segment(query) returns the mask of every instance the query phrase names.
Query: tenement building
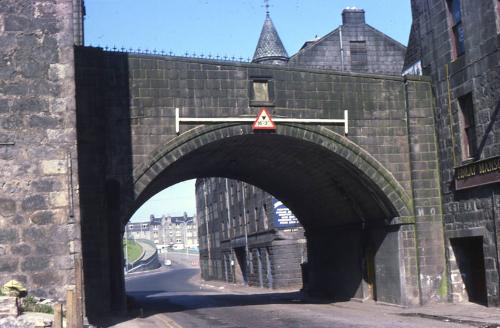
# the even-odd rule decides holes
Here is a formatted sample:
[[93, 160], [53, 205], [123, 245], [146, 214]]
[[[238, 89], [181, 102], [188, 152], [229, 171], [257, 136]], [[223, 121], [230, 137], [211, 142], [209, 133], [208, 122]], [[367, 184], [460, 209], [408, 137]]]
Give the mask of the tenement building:
[[196, 189], [198, 225], [200, 240], [200, 263], [203, 279], [209, 280], [214, 279], [234, 283], [241, 283], [255, 286], [273, 288], [302, 288], [301, 264], [305, 263], [307, 259], [304, 231], [291, 211], [275, 198], [254, 186], [239, 181], [222, 178], [205, 178], [196, 180]]
[[500, 0], [475, 1], [469, 0], [424, 1], [412, 0], [413, 22], [405, 69], [420, 65], [424, 75], [432, 77], [432, 90], [436, 98], [435, 119], [437, 123], [436, 130], [439, 142], [440, 156], [439, 168], [423, 164], [422, 170], [440, 170], [443, 209], [444, 213], [443, 220], [446, 247], [448, 291], [450, 301], [456, 302], [469, 301], [492, 306], [500, 305], [499, 290], [500, 199], [500, 50]]
[[[290, 287], [303, 287], [307, 290], [307, 254], [304, 231], [298, 220], [289, 209], [273, 196], [253, 186], [240, 181], [221, 178], [203, 178], [196, 181], [197, 214], [199, 218], [200, 254], [200, 261], [203, 278], [245, 283], [256, 286], [273, 288]], [[349, 72], [364, 72], [397, 75], [401, 74], [405, 57], [406, 47], [365, 23], [365, 10], [353, 7], [342, 10], [342, 25], [326, 35], [313, 41], [307, 41], [295, 55], [289, 57], [269, 14], [266, 16], [253, 58], [254, 63], [335, 70]], [[255, 105], [272, 106], [273, 87], [272, 82], [265, 79], [255, 79], [253, 92]], [[288, 222], [287, 215], [294, 218]], [[367, 281], [367, 286], [373, 283]]]
[[148, 239], [155, 243], [159, 249], [171, 248], [173, 249], [198, 248], [197, 220], [196, 215], [189, 217], [185, 212], [183, 216], [172, 217], [170, 215], [158, 217], [151, 215], [148, 221], [143, 221], [129, 222], [125, 228], [125, 235], [131, 239]]

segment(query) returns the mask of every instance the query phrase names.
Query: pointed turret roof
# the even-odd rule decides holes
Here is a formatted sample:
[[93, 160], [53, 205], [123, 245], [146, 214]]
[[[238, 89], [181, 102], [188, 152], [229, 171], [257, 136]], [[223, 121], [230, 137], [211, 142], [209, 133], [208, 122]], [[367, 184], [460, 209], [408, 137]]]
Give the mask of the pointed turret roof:
[[288, 61], [288, 55], [286, 51], [274, 25], [270, 17], [269, 13], [267, 13], [266, 17], [260, 36], [253, 58], [252, 62], [257, 63], [270, 63], [274, 64], [285, 63]]

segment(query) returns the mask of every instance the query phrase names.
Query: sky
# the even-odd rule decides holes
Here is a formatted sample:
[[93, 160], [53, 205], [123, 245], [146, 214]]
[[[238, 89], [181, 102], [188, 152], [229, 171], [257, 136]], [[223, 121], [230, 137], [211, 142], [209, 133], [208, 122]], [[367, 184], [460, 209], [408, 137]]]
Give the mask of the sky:
[[[264, 22], [266, 9], [263, 0], [85, 0], [86, 13], [85, 22], [85, 45], [117, 48], [165, 51], [178, 55], [204, 55], [252, 58]], [[289, 55], [296, 53], [306, 41], [323, 36], [341, 25], [341, 11], [347, 7], [364, 8], [367, 23], [406, 46], [411, 24], [410, 0], [269, 0], [269, 9], [271, 17]], [[132, 221], [147, 219], [151, 213], [157, 216], [169, 214], [175, 216], [186, 212], [190, 215], [195, 214], [194, 179], [166, 189], [150, 199], [132, 217]]]

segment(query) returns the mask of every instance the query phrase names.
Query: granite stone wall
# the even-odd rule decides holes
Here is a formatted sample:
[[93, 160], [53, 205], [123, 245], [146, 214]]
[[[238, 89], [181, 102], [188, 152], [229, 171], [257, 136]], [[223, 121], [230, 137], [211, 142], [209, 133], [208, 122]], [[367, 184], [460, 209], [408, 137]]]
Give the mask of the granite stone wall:
[[73, 287], [80, 288], [78, 263], [81, 259], [80, 245], [79, 210], [76, 142], [74, 65], [73, 52], [73, 0], [52, 0], [30, 1], [4, 0], [0, 6], [0, 218], [0, 285], [13, 278], [25, 284], [30, 294], [61, 300], [65, 297], [65, 289]]
[[[247, 160], [234, 166], [218, 157], [225, 153], [242, 158], [254, 154], [251, 158], [257, 159], [272, 155], [274, 166], [265, 166], [272, 170], [265, 189], [275, 187], [276, 196], [289, 196], [289, 204], [295, 204], [305, 223], [327, 225], [329, 219], [340, 221], [348, 217], [329, 217], [325, 211], [309, 215], [305, 206], [301, 213], [299, 203], [312, 207], [316, 199], [325, 199], [326, 195], [343, 203], [335, 208], [347, 216], [352, 214], [349, 198], [333, 192], [332, 185], [341, 184], [349, 196], [358, 182], [351, 176], [332, 169], [340, 161], [327, 162], [318, 149], [301, 144], [285, 143], [286, 139], [270, 138], [267, 145], [277, 142], [268, 152], [259, 153], [268, 148], [253, 142], [250, 126], [230, 125], [195, 128], [197, 124], [181, 124], [179, 137], [175, 132], [174, 108], [179, 107], [182, 117], [228, 117], [245, 115], [254, 116], [259, 108], [252, 101], [249, 91], [252, 78], [266, 78], [270, 83], [272, 98], [269, 107], [274, 117], [342, 118], [344, 109], [349, 109], [349, 135], [343, 140], [343, 128], [338, 126], [302, 128], [297, 126], [279, 126], [276, 134], [307, 141], [308, 145], [319, 144], [341, 157], [366, 175], [365, 188], [356, 193], [357, 201], [364, 206], [374, 206], [373, 195], [381, 191], [381, 199], [390, 199], [399, 216], [388, 218], [381, 211], [378, 223], [399, 226], [396, 258], [405, 267], [400, 272], [400, 281], [406, 288], [400, 293], [407, 303], [415, 304], [420, 301], [418, 293], [420, 283], [423, 287], [422, 303], [439, 299], [444, 274], [440, 200], [434, 130], [432, 96], [429, 81], [425, 79], [352, 74], [329, 71], [160, 56], [105, 52], [97, 48], [78, 48], [77, 78], [80, 122], [84, 122], [81, 137], [86, 147], [93, 150], [87, 163], [101, 163], [96, 175], [105, 180], [112, 179], [120, 185], [119, 219], [124, 222], [136, 207], [157, 191], [186, 178], [221, 175], [229, 170], [234, 178], [257, 179], [255, 175], [234, 170], [246, 170]], [[97, 245], [105, 243], [108, 237], [91, 215], [88, 220], [88, 262], [87, 281], [95, 281], [96, 285], [105, 284], [106, 275], [97, 274], [96, 264], [107, 262], [108, 255], [97, 252]], [[84, 184], [96, 193], [87, 193], [89, 213], [99, 214], [102, 189], [89, 171]], [[303, 161], [321, 157], [306, 176], [286, 156], [293, 145], [304, 154]], [[223, 272], [222, 256], [212, 265], [213, 274]], [[370, 217], [385, 207], [382, 200], [377, 206], [363, 212]], [[229, 142], [237, 137], [250, 138], [243, 148]], [[299, 195], [308, 201], [292, 202], [292, 198]], [[315, 185], [306, 192], [296, 186]], [[378, 186], [375, 193], [369, 192], [371, 183]], [[327, 208], [330, 202], [324, 202], [315, 209]], [[339, 133], [324, 139], [330, 130]], [[105, 138], [94, 137], [90, 130]], [[207, 257], [202, 251], [202, 265]], [[102, 128], [93, 127], [93, 121]]]
[[[498, 50], [500, 43], [497, 24], [500, 19], [496, 10], [497, 1], [461, 1], [462, 19], [465, 53], [457, 57], [453, 49], [452, 35], [448, 26], [450, 15], [446, 1], [424, 2], [412, 1], [412, 8], [418, 44], [422, 54], [422, 67], [432, 78], [432, 89], [436, 99], [436, 107], [435, 116], [440, 158], [440, 177], [443, 196], [443, 208], [449, 287], [446, 292], [450, 301], [463, 302], [469, 299], [463, 278], [468, 274], [460, 271], [459, 263], [466, 260], [455, 253], [451, 243], [453, 239], [460, 240], [477, 237], [482, 239], [483, 249], [484, 276], [486, 281], [485, 303], [496, 306], [500, 303], [499, 283], [498, 228], [499, 219], [498, 204], [499, 185], [485, 180], [486, 184], [462, 190], [456, 190], [454, 167], [475, 163], [479, 160], [500, 156], [500, 142], [498, 135], [500, 124], [498, 117], [500, 106], [500, 54]], [[461, 122], [459, 98], [468, 94], [472, 95], [474, 127], [472, 146], [477, 150], [472, 159], [463, 152], [463, 122]]]

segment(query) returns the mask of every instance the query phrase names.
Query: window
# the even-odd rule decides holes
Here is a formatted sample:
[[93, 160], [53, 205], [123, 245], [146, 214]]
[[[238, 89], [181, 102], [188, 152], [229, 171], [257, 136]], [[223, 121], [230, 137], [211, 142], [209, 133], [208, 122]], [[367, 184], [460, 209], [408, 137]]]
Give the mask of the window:
[[245, 227], [247, 230], [247, 232], [250, 232], [251, 231], [251, 227], [249, 223], [249, 218], [250, 220], [249, 214], [250, 214], [248, 210], [245, 212], [244, 223]]
[[271, 77], [251, 77], [249, 83], [248, 90], [250, 101], [250, 106], [261, 106], [263, 105], [268, 106], [272, 106], [274, 96], [273, 87], [273, 82]]
[[263, 204], [263, 222], [264, 230], [267, 230], [269, 227], [268, 215], [267, 210], [267, 205], [265, 204]]
[[474, 114], [472, 92], [459, 98], [458, 99], [459, 106], [460, 134], [461, 142], [462, 158], [465, 159], [473, 158], [476, 152], [476, 142], [475, 129]]
[[500, 34], [500, 0], [495, 0], [495, 7], [496, 17], [497, 33]]
[[368, 59], [367, 52], [366, 41], [350, 41], [351, 65], [351, 70], [361, 72], [366, 71], [368, 67]]
[[218, 232], [216, 232], [214, 236], [215, 238], [214, 237], [215, 241], [215, 247], [220, 247], [220, 233]]
[[233, 216], [233, 225], [232, 223], [233, 231], [233, 236], [236, 236], [237, 229], [237, 225], [236, 218], [237, 217]]
[[233, 205], [234, 205], [234, 187], [233, 183], [231, 183], [230, 188], [230, 204]]
[[253, 81], [253, 96], [252, 100], [257, 101], [264, 102], [268, 102], [269, 100], [269, 88], [268, 81]]
[[256, 206], [254, 209], [254, 231], [257, 232], [259, 231], [259, 220], [258, 209]]
[[461, 9], [460, 0], [447, 0], [449, 26], [452, 51], [452, 59], [455, 59], [465, 53], [464, 40], [464, 32], [462, 22], [462, 13]]
[[250, 274], [254, 274], [253, 257], [253, 252], [251, 249], [248, 253], [248, 263]]

